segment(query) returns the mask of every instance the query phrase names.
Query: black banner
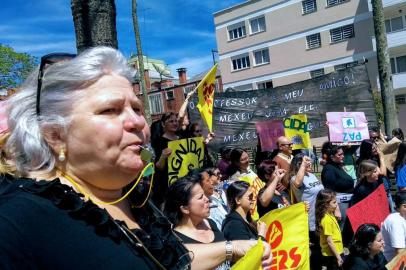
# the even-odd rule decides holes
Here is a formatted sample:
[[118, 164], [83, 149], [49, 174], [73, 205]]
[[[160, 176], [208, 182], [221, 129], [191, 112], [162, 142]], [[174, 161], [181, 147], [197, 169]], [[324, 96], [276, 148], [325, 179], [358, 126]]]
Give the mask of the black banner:
[[[232, 92], [215, 93], [213, 123], [213, 128], [216, 138], [208, 145], [210, 149], [216, 151], [223, 146], [237, 146], [245, 148], [256, 147], [258, 140], [254, 123], [274, 119], [282, 119], [294, 114], [306, 114], [308, 118], [310, 134], [311, 138], [327, 136], [328, 132], [326, 124], [326, 112], [343, 111], [345, 107], [347, 111], [360, 111], [365, 113], [370, 126], [374, 126], [376, 122], [375, 106], [373, 101], [369, 79], [364, 64], [312, 79], [278, 87], [272, 89]], [[207, 129], [202, 122], [200, 114], [196, 107], [197, 97], [189, 103], [189, 111], [191, 122], [201, 123], [202, 128]]]

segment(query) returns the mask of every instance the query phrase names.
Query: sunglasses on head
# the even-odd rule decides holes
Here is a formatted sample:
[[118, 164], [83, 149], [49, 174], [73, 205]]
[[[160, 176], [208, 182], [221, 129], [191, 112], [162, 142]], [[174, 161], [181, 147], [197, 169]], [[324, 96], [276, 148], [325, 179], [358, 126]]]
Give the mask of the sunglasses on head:
[[37, 88], [36, 103], [36, 113], [38, 117], [40, 114], [40, 97], [42, 89], [42, 82], [45, 69], [48, 66], [56, 63], [59, 62], [72, 59], [77, 56], [75, 54], [63, 53], [52, 53], [46, 55], [42, 57], [41, 58], [38, 76]]

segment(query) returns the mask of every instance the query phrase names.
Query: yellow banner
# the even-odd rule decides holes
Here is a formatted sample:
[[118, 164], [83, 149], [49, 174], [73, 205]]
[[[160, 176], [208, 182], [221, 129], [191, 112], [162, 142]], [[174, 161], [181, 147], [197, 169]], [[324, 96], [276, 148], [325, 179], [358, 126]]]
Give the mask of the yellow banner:
[[271, 211], [262, 217], [260, 220], [266, 223], [268, 227], [266, 235], [266, 239], [271, 246], [272, 254], [273, 258], [271, 268], [273, 270], [291, 270], [295, 269], [300, 270], [310, 270], [309, 253], [309, 238], [308, 217], [304, 203], [299, 203], [287, 207]]
[[213, 132], [212, 131], [213, 105], [214, 101], [215, 83], [217, 67], [217, 63], [205, 76], [197, 86], [198, 96], [199, 101], [196, 107], [197, 107], [200, 113], [208, 128], [209, 132]]
[[231, 267], [231, 270], [262, 270], [262, 257], [264, 248], [262, 240], [258, 240], [257, 244], [253, 247], [240, 259]]
[[168, 183], [171, 184], [181, 177], [187, 175], [190, 170], [197, 168], [202, 168], [204, 159], [204, 154], [203, 137], [194, 137], [185, 139], [172, 141], [168, 142], [168, 146], [172, 151], [171, 155], [168, 158]]
[[302, 149], [307, 149], [311, 148], [310, 134], [308, 127], [307, 115], [303, 114], [299, 114], [297, 115], [293, 115], [288, 118], [283, 119], [283, 123], [285, 132], [285, 136], [291, 140], [293, 144], [293, 150]]
[[251, 173], [246, 175], [238, 177], [239, 180], [249, 183], [253, 190], [254, 199], [253, 197], [254, 204], [254, 208], [251, 211], [251, 216], [253, 220], [257, 220], [259, 219], [259, 215], [257, 211], [257, 199], [259, 191], [265, 186], [265, 184], [255, 173]]

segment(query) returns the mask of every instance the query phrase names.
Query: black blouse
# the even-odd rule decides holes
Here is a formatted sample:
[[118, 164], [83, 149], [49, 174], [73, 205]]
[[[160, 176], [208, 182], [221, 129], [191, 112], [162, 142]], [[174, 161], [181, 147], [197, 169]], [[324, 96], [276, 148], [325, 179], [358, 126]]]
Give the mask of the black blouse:
[[[136, 220], [142, 229], [129, 231], [123, 222], [112, 219], [106, 211], [89, 201], [84, 201], [82, 195], [74, 191], [71, 187], [61, 184], [58, 179], [51, 181], [34, 181], [30, 179], [17, 179], [0, 189], [0, 269], [7, 270], [16, 269], [39, 269], [43, 270], [52, 269], [97, 269], [101, 270], [120, 269], [159, 269], [154, 259], [168, 269], [187, 269], [190, 261], [189, 256], [181, 256], [188, 252], [171, 230], [171, 226], [167, 219], [154, 210], [154, 206], [150, 203], [143, 207], [134, 211]], [[145, 248], [151, 252], [153, 257], [148, 255]]]
[[[207, 219], [209, 223], [209, 225], [214, 234], [214, 240], [210, 243], [221, 242], [226, 240], [222, 232], [218, 230], [218, 229], [215, 223], [211, 219]], [[182, 239], [183, 243], [188, 244], [198, 244], [203, 243], [187, 236], [180, 232], [176, 231], [174, 232]]]
[[257, 233], [254, 228], [251, 227], [243, 218], [240, 214], [235, 211], [231, 211], [226, 217], [224, 221], [222, 226], [222, 230], [226, 239], [231, 241], [234, 240], [244, 240], [257, 239], [258, 237]]

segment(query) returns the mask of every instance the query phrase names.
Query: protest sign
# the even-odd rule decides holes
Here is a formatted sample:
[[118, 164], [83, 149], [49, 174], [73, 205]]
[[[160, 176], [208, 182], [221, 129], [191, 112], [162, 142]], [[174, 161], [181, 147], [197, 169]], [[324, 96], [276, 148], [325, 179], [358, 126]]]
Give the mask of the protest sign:
[[285, 134], [282, 120], [269, 120], [271, 121], [257, 122], [256, 125], [256, 130], [260, 139], [261, 149], [263, 151], [272, 151], [272, 150], [277, 148], [277, 141], [278, 137], [283, 136]]
[[406, 268], [406, 250], [404, 250], [401, 252], [386, 265], [386, 268], [389, 270], [405, 270]]
[[[255, 123], [271, 120], [281, 120], [293, 114], [306, 114], [308, 119], [308, 127], [311, 138], [327, 136], [326, 113], [344, 107], [349, 111], [361, 111], [365, 113], [370, 126], [376, 126], [376, 119], [375, 106], [372, 98], [371, 89], [365, 66], [359, 65], [312, 79], [264, 90], [239, 91], [216, 93], [214, 98], [213, 119], [213, 126], [216, 136], [208, 145], [211, 150], [218, 151], [222, 146], [239, 147], [244, 146], [245, 148], [256, 147], [258, 141]], [[200, 112], [196, 107], [199, 99], [195, 98], [187, 104], [191, 122], [201, 122]]]
[[253, 202], [254, 206], [250, 212], [251, 216], [253, 220], [258, 220], [259, 216], [258, 212], [257, 211], [257, 199], [259, 192], [265, 185], [265, 184], [254, 172], [238, 177], [237, 176], [238, 180], [246, 182], [250, 185], [253, 191]]
[[264, 248], [262, 240], [259, 239], [256, 245], [253, 247], [240, 259], [231, 267], [231, 270], [262, 270], [262, 257]]
[[272, 254], [273, 258], [272, 262], [271, 269], [275, 270], [290, 269], [310, 270], [309, 253], [309, 238], [308, 215], [305, 209], [305, 203], [299, 203], [287, 207], [271, 211], [259, 219], [266, 223], [268, 227], [266, 238], [267, 242], [271, 245]]
[[382, 183], [378, 188], [364, 199], [348, 209], [347, 211], [347, 215], [350, 221], [353, 230], [355, 233], [359, 226], [366, 223], [373, 223], [380, 227], [385, 218], [389, 215], [389, 206], [385, 189]]
[[368, 122], [363, 112], [327, 112], [326, 115], [329, 131], [329, 138], [331, 142], [336, 143], [342, 143], [347, 144], [349, 143], [360, 142], [365, 139], [369, 139]]
[[303, 114], [299, 115], [293, 115], [283, 120], [283, 123], [285, 131], [285, 136], [291, 140], [293, 144], [292, 149], [294, 150], [303, 149], [307, 149], [311, 148], [311, 144], [309, 131], [308, 126], [307, 116]]
[[195, 168], [202, 168], [204, 159], [204, 154], [203, 137], [194, 137], [185, 139], [172, 141], [168, 142], [168, 146], [172, 151], [171, 155], [168, 158], [168, 178], [169, 184], [171, 184], [181, 177], [185, 176], [191, 170]]

